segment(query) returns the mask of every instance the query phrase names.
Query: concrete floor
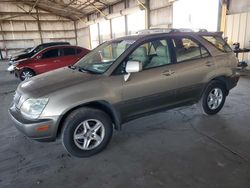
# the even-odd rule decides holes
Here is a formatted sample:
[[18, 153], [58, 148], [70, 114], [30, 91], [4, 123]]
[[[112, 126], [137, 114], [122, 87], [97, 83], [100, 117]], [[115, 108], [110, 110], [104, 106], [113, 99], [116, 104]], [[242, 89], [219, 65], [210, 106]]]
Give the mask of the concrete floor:
[[244, 72], [237, 87], [232, 90], [226, 101], [224, 108], [218, 115], [212, 116], [202, 115], [195, 106], [185, 107], [153, 115], [133, 121], [124, 126], [122, 132], [115, 132], [112, 141], [106, 150], [99, 154], [90, 158], [82, 159], [71, 157], [65, 152], [59, 141], [52, 143], [39, 143], [26, 138], [16, 130], [8, 114], [7, 110], [12, 100], [13, 93], [19, 81], [5, 71], [7, 62], [0, 62], [0, 119], [1, 123], [0, 140], [0, 187], [69, 187], [100, 187], [104, 188], [113, 187], [125, 188], [132, 187], [150, 188], [154, 187], [189, 188], [250, 188], [250, 84], [250, 72]]

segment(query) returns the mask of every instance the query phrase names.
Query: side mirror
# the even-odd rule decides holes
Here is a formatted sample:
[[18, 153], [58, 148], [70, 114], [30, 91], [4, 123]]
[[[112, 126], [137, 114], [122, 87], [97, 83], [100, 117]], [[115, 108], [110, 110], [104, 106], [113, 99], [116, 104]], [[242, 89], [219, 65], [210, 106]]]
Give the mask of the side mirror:
[[124, 80], [127, 81], [129, 78], [131, 74], [131, 73], [140, 72], [142, 69], [142, 63], [138, 61], [128, 61], [126, 65], [126, 72], [129, 73], [124, 76]]

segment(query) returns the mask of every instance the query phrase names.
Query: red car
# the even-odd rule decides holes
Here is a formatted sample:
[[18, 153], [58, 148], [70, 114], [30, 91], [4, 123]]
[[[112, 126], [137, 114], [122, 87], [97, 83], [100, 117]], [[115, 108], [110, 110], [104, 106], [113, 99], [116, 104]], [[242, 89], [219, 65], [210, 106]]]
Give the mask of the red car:
[[63, 45], [59, 45], [61, 46], [57, 46], [49, 47], [43, 50], [36, 54], [32, 57], [18, 62], [15, 66], [15, 73], [16, 77], [19, 77], [22, 81], [28, 79], [33, 76], [46, 72], [66, 66], [72, 65], [75, 63], [89, 52], [89, 50], [81, 47], [75, 46]]

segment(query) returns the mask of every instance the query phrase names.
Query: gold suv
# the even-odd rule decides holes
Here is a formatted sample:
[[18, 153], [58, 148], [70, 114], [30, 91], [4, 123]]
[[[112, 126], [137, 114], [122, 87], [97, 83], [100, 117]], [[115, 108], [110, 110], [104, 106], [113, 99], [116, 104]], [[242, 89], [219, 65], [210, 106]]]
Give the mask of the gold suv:
[[60, 137], [66, 150], [72, 155], [79, 157], [87, 157], [102, 151], [108, 144], [112, 137], [113, 129], [120, 130], [123, 123], [145, 115], [185, 105], [199, 102], [204, 113], [211, 115], [218, 113], [223, 106], [230, 89], [236, 86], [239, 76], [235, 71], [238, 61], [228, 44], [222, 39], [221, 34], [204, 31], [196, 32], [185, 32], [173, 29], [174, 30], [149, 30], [143, 31], [136, 35], [124, 37], [105, 42], [93, 50], [74, 65], [39, 75], [21, 83], [17, 89], [12, 106], [9, 110], [11, 116], [19, 130], [29, 137], [41, 141], [52, 141]]

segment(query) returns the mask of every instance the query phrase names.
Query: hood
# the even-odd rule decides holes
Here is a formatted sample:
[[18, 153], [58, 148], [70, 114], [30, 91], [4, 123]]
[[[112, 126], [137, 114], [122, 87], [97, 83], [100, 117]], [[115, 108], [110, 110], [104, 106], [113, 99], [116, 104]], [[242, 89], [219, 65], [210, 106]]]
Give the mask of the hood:
[[67, 67], [64, 67], [59, 69], [42, 74], [34, 77], [28, 80], [21, 83], [18, 87], [18, 91], [25, 94], [30, 96], [31, 97], [37, 98], [42, 96], [46, 96], [54, 92], [57, 92], [65, 88], [75, 87], [78, 85], [82, 85], [86, 83], [87, 82], [92, 81], [98, 79], [99, 79], [104, 76], [103, 75], [93, 74], [86, 72], [80, 72], [77, 70], [73, 70]]
[[25, 58], [23, 59], [17, 60], [12, 62], [11, 64], [16, 66], [18, 64], [26, 63], [27, 61], [28, 59], [29, 61], [29, 58]]
[[34, 54], [30, 53], [25, 53], [15, 56], [14, 55], [11, 59], [11, 61], [15, 61], [27, 58], [29, 58]]

